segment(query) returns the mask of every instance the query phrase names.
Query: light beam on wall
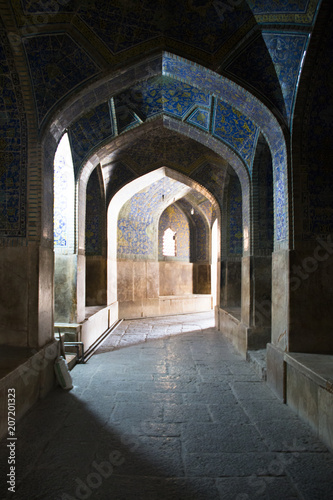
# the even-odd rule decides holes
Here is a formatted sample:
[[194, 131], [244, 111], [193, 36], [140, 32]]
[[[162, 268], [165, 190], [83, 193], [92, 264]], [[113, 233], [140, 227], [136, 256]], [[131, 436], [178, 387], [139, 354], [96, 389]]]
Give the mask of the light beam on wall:
[[74, 174], [72, 156], [70, 145], [67, 133], [65, 133], [60, 141], [55, 155], [54, 164], [54, 247], [59, 250], [70, 251], [74, 250], [74, 201], [75, 189]]

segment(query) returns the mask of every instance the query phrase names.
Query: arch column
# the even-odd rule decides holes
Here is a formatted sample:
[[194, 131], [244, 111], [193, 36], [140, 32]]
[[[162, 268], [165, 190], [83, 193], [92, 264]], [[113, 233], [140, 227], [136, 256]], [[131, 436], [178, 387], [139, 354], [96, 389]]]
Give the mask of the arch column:
[[[306, 54], [297, 93], [291, 138], [292, 144], [293, 224], [294, 237], [289, 251], [273, 253], [273, 285], [275, 289], [272, 306], [273, 320], [272, 342], [269, 346], [267, 358], [268, 381], [277, 394], [293, 406], [306, 420], [310, 421], [314, 428], [318, 427], [317, 410], [321, 405], [316, 388], [318, 378], [312, 386], [310, 395], [311, 405], [302, 408], [301, 399], [304, 399], [304, 377], [299, 372], [306, 370], [302, 364], [304, 360], [315, 359], [320, 362], [312, 366], [312, 374], [318, 369], [326, 377], [321, 365], [322, 355], [333, 355], [332, 323], [333, 319], [332, 296], [333, 260], [332, 229], [332, 146], [331, 133], [332, 111], [331, 58], [333, 41], [330, 27], [332, 23], [332, 10], [330, 1], [325, 0], [321, 3], [316, 23]], [[307, 353], [300, 357], [296, 367], [289, 365], [294, 353]], [[324, 415], [328, 408], [328, 400], [322, 410]]]
[[237, 235], [242, 233], [242, 201], [237, 202], [234, 198], [238, 196], [242, 197], [240, 186], [235, 174], [231, 175], [229, 172], [226, 176], [225, 183], [222, 216], [222, 244], [221, 281], [221, 307], [227, 310], [232, 311], [238, 309], [240, 315], [242, 302], [241, 298], [242, 280], [242, 237], [238, 241]]
[[273, 213], [273, 178], [271, 154], [264, 137], [260, 135], [258, 139], [252, 170], [252, 193], [251, 256], [247, 260], [247, 272], [250, 276], [250, 291], [251, 297], [248, 310], [249, 314], [248, 322], [251, 328], [248, 338], [248, 350], [264, 349], [271, 340], [271, 319], [272, 297], [272, 258], [274, 230]]

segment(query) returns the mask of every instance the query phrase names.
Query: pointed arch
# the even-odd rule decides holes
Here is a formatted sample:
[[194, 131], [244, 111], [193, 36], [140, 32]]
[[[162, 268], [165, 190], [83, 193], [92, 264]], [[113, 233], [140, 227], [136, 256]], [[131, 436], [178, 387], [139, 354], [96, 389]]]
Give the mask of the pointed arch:
[[[185, 175], [166, 167], [162, 167], [158, 169], [142, 176], [129, 183], [118, 191], [111, 201], [108, 207], [108, 214], [107, 218], [108, 222], [108, 304], [114, 303], [118, 301], [117, 285], [118, 279], [117, 254], [118, 215], [127, 201], [131, 199], [133, 195], [166, 177], [179, 182], [205, 196], [212, 204], [214, 213], [212, 223], [217, 220], [218, 227], [217, 231], [219, 232], [221, 218], [219, 205], [215, 199], [208, 190], [198, 183]], [[171, 201], [165, 200], [165, 205], [161, 204], [155, 211], [156, 226], [155, 230], [157, 231], [160, 217], [166, 207]], [[186, 194], [186, 189], [179, 191], [178, 199]], [[156, 265], [158, 265], [158, 253], [156, 248], [155, 255]], [[215, 294], [219, 295], [218, 287]], [[218, 247], [217, 254], [221, 253]], [[217, 288], [220, 283], [216, 283]]]
[[[55, 119], [48, 132], [46, 139], [50, 141], [60, 136], [62, 131], [88, 110], [93, 108], [108, 100], [112, 96], [132, 86], [134, 73], [134, 81], [138, 82], [154, 76], [162, 75], [187, 84], [199, 89], [217, 99], [221, 99], [250, 119], [260, 130], [266, 139], [271, 151], [274, 176], [274, 240], [275, 250], [290, 248], [291, 234], [289, 228], [290, 211], [288, 189], [288, 157], [286, 141], [283, 127], [268, 108], [249, 92], [230, 80], [188, 60], [163, 52], [161, 55], [149, 58], [123, 72], [114, 74], [111, 78], [95, 84], [88, 88], [85, 94], [73, 99], [71, 103], [62, 111], [60, 116]], [[181, 133], [187, 135], [200, 142], [201, 138], [203, 143], [225, 157], [229, 161], [230, 155], [232, 167], [237, 171], [237, 163], [243, 163], [239, 155], [221, 139], [212, 136], [210, 131], [206, 132], [193, 125], [177, 120], [175, 125], [171, 125], [174, 118], [164, 115], [163, 120], [166, 127], [172, 126]], [[86, 154], [84, 165], [97, 160], [96, 155], [102, 155], [103, 145], [105, 150], [115, 150], [129, 132], [119, 136], [115, 136], [110, 127], [102, 142]], [[139, 129], [148, 123], [138, 124]], [[250, 176], [249, 170], [245, 175]], [[243, 164], [243, 170], [247, 169]]]

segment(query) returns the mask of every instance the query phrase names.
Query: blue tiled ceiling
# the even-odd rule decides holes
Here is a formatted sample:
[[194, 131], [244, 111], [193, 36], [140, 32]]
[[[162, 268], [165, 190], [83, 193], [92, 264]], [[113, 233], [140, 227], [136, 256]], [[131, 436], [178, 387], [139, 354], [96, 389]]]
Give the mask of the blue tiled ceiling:
[[2, 30], [0, 21], [0, 84], [1, 88], [0, 97], [0, 236], [11, 237], [22, 237], [26, 235], [26, 193], [27, 181], [26, 177], [27, 171], [27, 124], [25, 115], [24, 102], [18, 83], [19, 79], [16, 70], [14, 59], [9, 44], [8, 38]]
[[277, 33], [271, 32], [263, 32], [263, 38], [274, 66], [282, 94], [288, 123], [290, 123], [296, 88], [300, 70], [301, 63], [306, 47], [309, 35], [305, 34]]
[[170, 114], [182, 120], [193, 110], [199, 106], [210, 107], [211, 99], [209, 95], [196, 88], [168, 77], [161, 76], [141, 82], [125, 92], [118, 94], [115, 98], [115, 106], [118, 117], [119, 114], [134, 113], [143, 121], [163, 112]]
[[[213, 1], [190, 0], [183, 2], [172, 0], [144, 0], [140, 2], [114, 0], [49, 2], [23, 0], [14, 3], [18, 24], [23, 24], [23, 42], [30, 71], [38, 118], [40, 123], [55, 104], [78, 87], [100, 73], [103, 68], [102, 60], [117, 63], [124, 57], [137, 57], [154, 49], [174, 48], [175, 52], [182, 53], [191, 60], [207, 60], [207, 66], [219, 65], [230, 58], [224, 57], [236, 42], [242, 51], [242, 40], [258, 22], [262, 29], [269, 29], [274, 38], [273, 24], [288, 24], [293, 30], [300, 24], [310, 32], [320, 0], [273, 0]], [[55, 32], [43, 33], [36, 26], [30, 26], [37, 20], [42, 23], [43, 29], [69, 25], [88, 41], [88, 46], [82, 46], [79, 41], [64, 33]], [[292, 69], [293, 74], [301, 58], [294, 57], [301, 50], [301, 40], [293, 40], [292, 47], [286, 38], [293, 56], [285, 66]], [[262, 53], [248, 49], [247, 56], [254, 60], [250, 67], [261, 66]], [[243, 73], [241, 64], [239, 77], [246, 81], [249, 69], [245, 63]], [[176, 102], [171, 100], [173, 114], [178, 112]], [[270, 89], [265, 89], [264, 95], [270, 97]], [[280, 84], [287, 82], [284, 74]]]
[[[147, 80], [122, 93], [115, 96], [110, 100], [111, 108], [114, 107], [118, 134], [126, 131], [159, 114], [166, 114], [200, 128], [206, 132], [210, 132], [212, 98], [209, 93], [187, 84], [169, 77], [159, 77]], [[215, 137], [223, 141], [236, 151], [246, 163], [250, 171], [257, 130], [255, 124], [235, 108], [224, 102], [217, 100], [214, 107], [212, 132]], [[71, 128], [70, 135], [74, 151], [73, 157], [76, 171], [89, 151], [107, 137], [113, 137], [115, 130], [106, 102], [93, 111], [76, 122]]]
[[99, 73], [99, 68], [89, 55], [67, 34], [50, 34], [46, 35], [40, 35], [23, 39], [24, 45], [30, 69], [30, 74], [33, 86], [35, 100], [38, 116], [40, 122], [57, 101], [62, 98], [76, 87], [95, 75]]
[[77, 13], [84, 22], [109, 48], [114, 54], [130, 49], [143, 43], [151, 42], [162, 36], [168, 37], [176, 42], [185, 44], [208, 53], [214, 53], [247, 22], [254, 16], [245, 1], [234, 3], [234, 7], [225, 9], [223, 13], [220, 7], [221, 2], [211, 2], [191, 1], [181, 2], [174, 0], [144, 0], [140, 2], [125, 2], [101, 0], [97, 2], [90, 2], [88, 8], [83, 2]]
[[[251, 175], [253, 157], [261, 124], [263, 130], [270, 133], [270, 146], [273, 152], [274, 180], [277, 187], [276, 208], [276, 234], [279, 240], [286, 240], [287, 198], [285, 150], [283, 139], [273, 117], [258, 99], [254, 99], [250, 93], [217, 74], [181, 58], [163, 53], [162, 74], [158, 77], [150, 78], [115, 96], [110, 96], [109, 101], [99, 106], [98, 111], [92, 111], [89, 117], [83, 117], [71, 127], [70, 136], [75, 149], [74, 159], [77, 170], [94, 146], [109, 137], [113, 137], [159, 115], [163, 114], [176, 120], [186, 122], [194, 128], [204, 130], [207, 135], [206, 145], [217, 139], [225, 144], [242, 159]], [[134, 154], [133, 162], [140, 163], [140, 174], [167, 164], [172, 168], [179, 168], [188, 163], [188, 158], [185, 158], [181, 147], [175, 145], [177, 141], [167, 142], [160, 129], [153, 142], [150, 139], [148, 150], [146, 141], [142, 141], [143, 147], [128, 148], [123, 159], [127, 165], [131, 165], [131, 160], [127, 162], [126, 156]], [[169, 151], [173, 151], [176, 164], [165, 163], [165, 159], [170, 159]], [[282, 65], [280, 75], [283, 84], [286, 78], [284, 70], [286, 67]], [[98, 129], [101, 114], [104, 120], [103, 131]], [[290, 68], [291, 75], [297, 76], [296, 64]], [[273, 52], [275, 40], [267, 39]], [[271, 57], [269, 56], [274, 74], [275, 70]], [[300, 56], [302, 43], [300, 43], [298, 52]], [[284, 106], [283, 94], [280, 88], [281, 98]], [[200, 153], [193, 161], [199, 161]], [[286, 96], [291, 95], [286, 87]], [[192, 148], [195, 156], [197, 152]]]
[[75, 122], [70, 128], [69, 132], [75, 173], [77, 173], [83, 160], [90, 151], [97, 146], [104, 140], [108, 138], [112, 138], [115, 134], [110, 117], [110, 111], [108, 101], [98, 106]]

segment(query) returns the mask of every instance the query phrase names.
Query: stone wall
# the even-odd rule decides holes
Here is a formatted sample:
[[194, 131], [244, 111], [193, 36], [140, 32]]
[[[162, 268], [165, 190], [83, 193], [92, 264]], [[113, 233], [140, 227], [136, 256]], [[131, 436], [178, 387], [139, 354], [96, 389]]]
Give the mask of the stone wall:
[[106, 290], [107, 286], [106, 277], [107, 276], [106, 261], [105, 257], [101, 256], [86, 256], [86, 306], [105, 305], [107, 300], [106, 295]]
[[[145, 309], [144, 315], [158, 315], [160, 311], [159, 301], [166, 297], [177, 297], [178, 303], [183, 298], [188, 302], [190, 296], [198, 294], [211, 294], [210, 269], [209, 265], [167, 261], [158, 262], [119, 260], [117, 265], [118, 285], [118, 294], [119, 308], [122, 314], [127, 314], [119, 317], [141, 317], [141, 312]], [[178, 306], [173, 310], [170, 305], [169, 314], [177, 314], [179, 311]], [[186, 312], [192, 312], [196, 311], [195, 307], [192, 309]], [[209, 301], [209, 309], [212, 307]]]

